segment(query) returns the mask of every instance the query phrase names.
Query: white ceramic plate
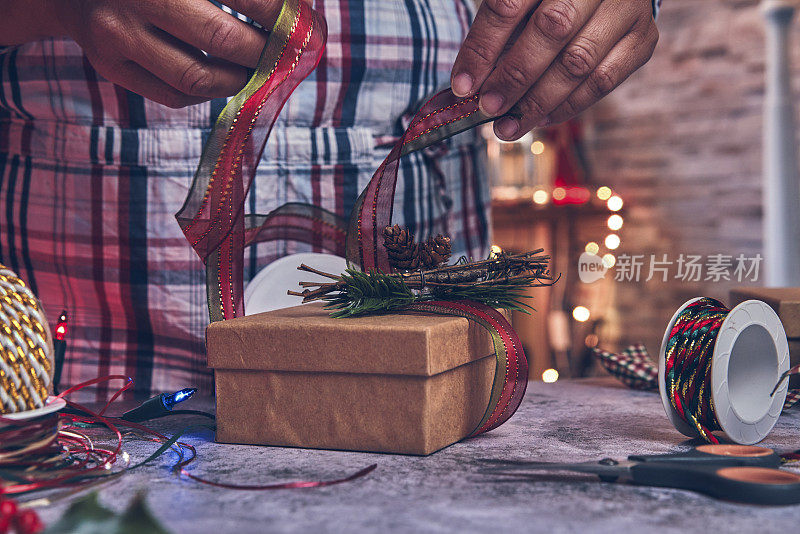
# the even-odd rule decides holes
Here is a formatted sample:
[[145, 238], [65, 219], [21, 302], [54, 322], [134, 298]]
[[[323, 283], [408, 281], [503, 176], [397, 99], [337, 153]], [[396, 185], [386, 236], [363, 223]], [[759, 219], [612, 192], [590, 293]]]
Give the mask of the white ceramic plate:
[[302, 301], [301, 297], [287, 295], [287, 290], [301, 291], [300, 281], [325, 281], [330, 279], [308, 272], [300, 271], [296, 268], [303, 263], [316, 269], [333, 274], [343, 273], [346, 268], [346, 262], [344, 258], [328, 254], [316, 253], [301, 253], [290, 255], [279, 259], [269, 264], [257, 274], [245, 288], [244, 298], [246, 315], [252, 315], [258, 313], [300, 305]]

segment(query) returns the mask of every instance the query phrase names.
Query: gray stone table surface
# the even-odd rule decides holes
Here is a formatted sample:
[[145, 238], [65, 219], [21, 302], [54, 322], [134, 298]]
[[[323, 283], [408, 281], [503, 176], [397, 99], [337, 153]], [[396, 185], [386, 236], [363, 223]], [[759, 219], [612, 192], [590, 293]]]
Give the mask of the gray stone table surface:
[[[378, 468], [368, 476], [352, 482], [324, 488], [269, 491], [234, 491], [207, 486], [171, 475], [169, 467], [174, 461], [173, 454], [100, 487], [100, 500], [110, 508], [121, 509], [138, 490], [145, 490], [152, 512], [175, 534], [282, 532], [548, 532], [798, 532], [800, 506], [770, 507], [722, 502], [687, 491], [603, 483], [590, 475], [548, 474], [533, 482], [508, 482], [478, 473], [477, 457], [555, 461], [582, 461], [640, 453], [657, 453], [684, 450], [696, 442], [687, 441], [667, 421], [657, 394], [629, 390], [608, 379], [546, 383], [532, 382], [518, 414], [499, 429], [424, 457], [216, 444], [210, 431], [193, 434], [186, 440], [197, 447], [198, 459], [190, 468], [193, 473], [215, 480], [255, 484], [292, 480], [338, 478], [377, 462]], [[763, 445], [784, 452], [800, 448], [800, 409], [783, 415]], [[36, 508], [47, 525], [55, 521], [77, 495]], [[191, 422], [180, 416], [153, 424], [154, 428], [170, 434]], [[129, 442], [125, 447], [136, 459], [155, 449], [151, 442]], [[192, 400], [190, 408], [211, 408], [211, 401]]]

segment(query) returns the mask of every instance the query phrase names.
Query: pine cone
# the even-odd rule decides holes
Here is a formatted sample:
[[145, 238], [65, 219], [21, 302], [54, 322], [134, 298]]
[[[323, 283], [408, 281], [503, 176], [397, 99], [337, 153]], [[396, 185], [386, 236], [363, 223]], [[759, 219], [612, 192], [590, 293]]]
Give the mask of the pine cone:
[[451, 255], [451, 245], [450, 238], [440, 235], [430, 238], [420, 246], [420, 250], [419, 259], [424, 268], [432, 269], [448, 261]]
[[402, 228], [397, 224], [393, 226], [387, 226], [384, 230], [384, 246], [387, 250], [389, 262], [394, 269], [403, 270], [413, 270], [419, 268], [419, 257], [420, 247], [415, 243], [413, 234], [406, 228]]

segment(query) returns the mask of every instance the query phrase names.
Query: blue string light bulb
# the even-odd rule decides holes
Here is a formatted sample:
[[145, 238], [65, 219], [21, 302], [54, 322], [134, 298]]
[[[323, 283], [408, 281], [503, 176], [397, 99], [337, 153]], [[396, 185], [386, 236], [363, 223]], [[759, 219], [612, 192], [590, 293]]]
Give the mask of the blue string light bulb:
[[181, 390], [172, 394], [162, 394], [161, 396], [164, 407], [168, 410], [172, 410], [175, 405], [188, 399], [192, 397], [196, 392], [198, 388], [185, 388]]
[[133, 422], [139, 422], [164, 416], [170, 413], [175, 405], [191, 398], [196, 392], [198, 388], [186, 388], [170, 394], [165, 393], [152, 397], [137, 407], [122, 414], [121, 419]]

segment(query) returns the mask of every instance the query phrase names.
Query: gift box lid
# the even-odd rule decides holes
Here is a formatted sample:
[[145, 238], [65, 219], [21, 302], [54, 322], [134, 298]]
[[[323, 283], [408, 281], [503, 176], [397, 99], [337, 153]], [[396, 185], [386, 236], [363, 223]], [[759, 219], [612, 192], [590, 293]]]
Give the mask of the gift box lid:
[[396, 314], [337, 319], [331, 318], [321, 304], [315, 303], [216, 322], [209, 325], [206, 333], [208, 365], [212, 368], [282, 371], [303, 371], [432, 376], [456, 367], [494, 354], [490, 335], [482, 326], [463, 317], [414, 314]]
[[744, 301], [753, 299], [762, 301], [769, 305], [778, 315], [783, 325], [788, 338], [800, 338], [800, 287], [784, 288], [773, 288], [745, 287], [732, 289], [730, 293], [730, 306], [732, 307]]

